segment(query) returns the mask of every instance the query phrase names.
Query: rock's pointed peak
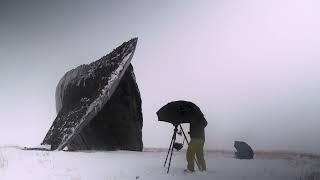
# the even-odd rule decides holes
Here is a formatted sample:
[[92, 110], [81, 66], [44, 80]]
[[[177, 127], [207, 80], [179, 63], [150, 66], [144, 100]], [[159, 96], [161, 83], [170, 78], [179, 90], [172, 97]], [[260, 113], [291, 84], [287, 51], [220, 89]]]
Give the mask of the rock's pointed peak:
[[132, 40], [136, 42], [138, 41], [138, 37], [135, 37], [130, 40]]

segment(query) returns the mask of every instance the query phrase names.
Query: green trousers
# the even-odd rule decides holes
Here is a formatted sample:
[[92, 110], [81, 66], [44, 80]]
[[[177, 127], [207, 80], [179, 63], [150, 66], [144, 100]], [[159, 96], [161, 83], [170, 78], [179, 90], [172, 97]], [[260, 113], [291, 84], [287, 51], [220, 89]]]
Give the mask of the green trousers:
[[204, 140], [201, 139], [191, 138], [191, 140], [188, 147], [186, 155], [186, 157], [188, 164], [187, 166], [188, 170], [193, 171], [194, 171], [194, 166], [195, 156], [196, 156], [198, 163], [200, 171], [206, 171], [206, 165], [204, 157], [204, 153], [203, 149], [204, 145]]

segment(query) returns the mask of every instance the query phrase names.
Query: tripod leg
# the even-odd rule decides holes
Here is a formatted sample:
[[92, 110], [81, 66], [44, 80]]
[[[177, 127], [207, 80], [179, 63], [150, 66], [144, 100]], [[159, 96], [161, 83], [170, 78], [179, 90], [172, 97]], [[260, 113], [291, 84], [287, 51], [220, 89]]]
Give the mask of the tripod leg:
[[[169, 162], [169, 164], [168, 168], [167, 173], [169, 173], [169, 171], [171, 163], [173, 151], [173, 146], [172, 144], [171, 150]], [[174, 143], [176, 139], [176, 133], [174, 133], [173, 142]]]
[[[183, 133], [185, 139], [188, 145], [189, 145], [189, 142], [185, 133], [180, 123], [180, 127]], [[198, 162], [197, 157], [195, 157], [195, 161], [199, 170], [200, 170], [200, 167]]]
[[165, 164], [166, 165], [169, 153], [170, 152], [172, 147], [173, 147], [173, 140], [174, 136], [173, 138], [174, 134], [172, 137], [172, 139], [169, 147], [165, 161], [164, 166], [165, 168]]
[[182, 131], [185, 139], [187, 143], [188, 145], [189, 143], [189, 142], [185, 133], [180, 123], [180, 128]]

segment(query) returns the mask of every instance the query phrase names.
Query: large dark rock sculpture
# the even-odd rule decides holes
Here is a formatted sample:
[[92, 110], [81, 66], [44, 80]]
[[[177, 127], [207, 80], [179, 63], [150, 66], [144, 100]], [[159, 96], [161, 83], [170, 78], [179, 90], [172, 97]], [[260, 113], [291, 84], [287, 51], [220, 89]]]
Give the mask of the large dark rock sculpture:
[[253, 159], [254, 155], [254, 153], [252, 149], [246, 142], [240, 141], [235, 141], [234, 144], [235, 149], [236, 147], [237, 152], [235, 152], [235, 157], [239, 159]]
[[113, 94], [111, 98], [102, 109], [87, 126], [85, 126], [82, 130], [67, 146], [70, 150], [90, 149], [111, 150], [117, 149], [141, 151], [143, 147], [142, 140], [142, 124], [141, 101], [139, 90], [135, 80], [132, 66], [130, 65], [120, 83], [117, 89]]
[[42, 143], [44, 145], [51, 145], [51, 150], [60, 150], [67, 146], [69, 150], [112, 150], [117, 149], [141, 151], [143, 147], [142, 138], [142, 129], [143, 121], [141, 107], [141, 99], [138, 87], [135, 78], [132, 65], [130, 63], [133, 56], [137, 41], [136, 38], [124, 43], [109, 54], [94, 62], [88, 65], [82, 65], [68, 72], [63, 76], [58, 85], [56, 91], [56, 107], [58, 114]]

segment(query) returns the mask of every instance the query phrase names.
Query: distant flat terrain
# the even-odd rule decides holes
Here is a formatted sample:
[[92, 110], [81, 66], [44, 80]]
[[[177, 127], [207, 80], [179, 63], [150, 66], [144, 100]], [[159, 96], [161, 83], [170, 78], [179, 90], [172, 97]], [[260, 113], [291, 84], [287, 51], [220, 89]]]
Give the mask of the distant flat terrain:
[[243, 179], [267, 180], [272, 179], [308, 180], [314, 177], [320, 178], [320, 157], [306, 154], [278, 152], [258, 152], [254, 160], [242, 160], [234, 159], [232, 152], [224, 151], [210, 151], [206, 152], [205, 156], [207, 163], [208, 171], [204, 173], [197, 171], [193, 174], [186, 174], [182, 171], [186, 168], [185, 151], [178, 152], [174, 152], [169, 174], [166, 173], [166, 168], [162, 167], [166, 156], [166, 149], [146, 148], [143, 152], [121, 151], [88, 151], [76, 152], [54, 151], [22, 150], [17, 147], [0, 147], [0, 180], [7, 180], [18, 179], [47, 180], [112, 180], [139, 179], [143, 180], [184, 179], [188, 180], [195, 179], [199, 180], [226, 179], [242, 180]]

